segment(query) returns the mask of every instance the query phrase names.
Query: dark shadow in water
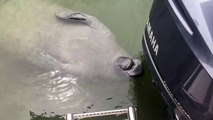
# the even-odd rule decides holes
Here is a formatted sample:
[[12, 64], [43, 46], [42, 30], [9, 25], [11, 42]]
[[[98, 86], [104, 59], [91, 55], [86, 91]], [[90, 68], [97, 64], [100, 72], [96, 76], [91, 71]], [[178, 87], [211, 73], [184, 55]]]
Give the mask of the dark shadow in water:
[[161, 96], [159, 91], [157, 89], [152, 83], [152, 79], [151, 74], [147, 67], [147, 65], [142, 55], [141, 54], [137, 55], [141, 57], [139, 57], [143, 62], [143, 75], [140, 77], [134, 78], [133, 82], [134, 84], [134, 95], [136, 100], [137, 112], [139, 120], [168, 120], [168, 118], [167, 106], [163, 100]]

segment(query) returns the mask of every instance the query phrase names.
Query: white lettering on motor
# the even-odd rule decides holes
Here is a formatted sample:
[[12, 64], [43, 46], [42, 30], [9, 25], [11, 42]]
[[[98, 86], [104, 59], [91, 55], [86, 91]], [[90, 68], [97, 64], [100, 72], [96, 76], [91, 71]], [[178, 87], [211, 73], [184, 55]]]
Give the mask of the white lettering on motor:
[[147, 32], [150, 42], [151, 45], [154, 52], [157, 57], [159, 49], [159, 44], [158, 46], [157, 41], [155, 37], [151, 26], [149, 20], [148, 21], [146, 25]]

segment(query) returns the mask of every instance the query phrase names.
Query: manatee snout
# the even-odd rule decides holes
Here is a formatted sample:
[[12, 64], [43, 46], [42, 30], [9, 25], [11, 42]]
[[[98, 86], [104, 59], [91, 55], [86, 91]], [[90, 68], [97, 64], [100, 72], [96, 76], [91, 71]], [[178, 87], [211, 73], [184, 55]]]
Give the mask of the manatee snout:
[[115, 66], [121, 70], [124, 74], [131, 77], [135, 77], [141, 75], [143, 71], [143, 69], [141, 61], [138, 59], [133, 59], [129, 57], [121, 56], [117, 58], [115, 62]]

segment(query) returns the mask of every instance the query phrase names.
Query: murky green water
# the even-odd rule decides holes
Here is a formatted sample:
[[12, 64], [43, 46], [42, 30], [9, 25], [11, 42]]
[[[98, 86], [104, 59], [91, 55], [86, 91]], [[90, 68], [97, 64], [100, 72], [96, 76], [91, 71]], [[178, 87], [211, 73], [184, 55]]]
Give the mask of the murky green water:
[[[164, 104], [157, 91], [151, 83], [151, 77], [146, 69], [144, 76], [135, 79], [111, 80], [106, 76], [100, 76], [94, 81], [84, 80], [85, 78], [76, 84], [75, 82], [76, 77], [66, 73], [55, 71], [46, 71], [37, 66], [22, 59], [27, 55], [23, 55], [19, 54], [24, 50], [15, 47], [18, 40], [14, 41], [9, 39], [9, 42], [4, 42], [10, 35], [14, 35], [11, 31], [18, 34], [19, 29], [16, 28], [21, 27], [26, 25], [26, 30], [31, 27], [31, 22], [34, 18], [22, 21], [22, 16], [17, 16], [16, 11], [12, 14], [6, 14], [14, 10], [15, 11], [26, 7], [26, 11], [28, 5], [39, 6], [39, 1], [35, 4], [21, 0], [18, 2], [7, 3], [15, 0], [4, 0], [0, 2], [0, 10], [6, 10], [5, 14], [1, 13], [1, 17], [3, 16], [8, 17], [8, 25], [4, 18], [0, 18], [0, 22], [5, 22], [2, 29], [0, 29], [1, 48], [0, 57], [0, 107], [0, 120], [10, 120], [14, 119], [21, 120], [27, 120], [31, 119], [36, 120], [40, 120], [57, 119], [55, 118], [42, 117], [42, 113], [52, 114], [52, 116], [59, 115], [71, 112], [75, 112], [79, 113], [124, 108], [134, 105], [138, 107], [138, 114], [141, 120], [157, 120], [164, 119]], [[145, 23], [151, 6], [152, 0], [79, 0], [53, 0], [47, 3], [47, 6], [58, 6], [83, 12], [96, 17], [110, 29], [115, 36], [119, 46], [135, 57], [141, 58], [141, 40]], [[14, 28], [18, 31], [13, 31], [13, 28], [9, 28], [9, 22], [13, 21], [19, 25]], [[23, 16], [30, 16], [31, 11], [27, 11], [22, 13]], [[40, 14], [46, 14], [45, 10], [41, 5], [41, 10]], [[37, 117], [30, 116], [30, 111], [38, 115]], [[9, 55], [5, 49], [8, 47], [11, 53]], [[12, 4], [13, 7], [6, 9], [7, 6]], [[61, 87], [55, 87], [57, 83], [60, 83]], [[103, 68], [97, 71], [106, 70]], [[57, 90], [57, 94], [52, 92]], [[54, 73], [55, 76], [49, 77]], [[23, 34], [24, 35], [23, 31], [19, 32]], [[19, 51], [16, 55], [16, 50]], [[33, 44], [31, 41], [29, 44]]]

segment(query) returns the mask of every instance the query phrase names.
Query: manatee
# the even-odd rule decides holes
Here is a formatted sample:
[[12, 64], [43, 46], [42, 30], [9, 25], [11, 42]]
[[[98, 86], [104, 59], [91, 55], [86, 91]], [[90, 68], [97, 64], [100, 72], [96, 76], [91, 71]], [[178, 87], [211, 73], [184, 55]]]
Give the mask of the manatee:
[[[101, 22], [93, 16], [77, 11], [67, 9], [59, 5], [53, 3], [49, 0], [9, 0], [6, 2], [0, 1], [0, 57], [12, 57], [14, 62], [7, 62], [6, 58], [4, 63], [6, 67], [10, 66], [10, 69], [6, 70], [10, 79], [1, 80], [2, 83], [13, 83], [9, 89], [14, 92], [8, 92], [8, 89], [0, 88], [0, 93], [3, 92], [0, 96], [2, 103], [6, 102], [8, 104], [1, 104], [2, 108], [8, 108], [8, 110], [2, 111], [0, 112], [1, 119], [12, 119], [17, 118], [6, 114], [10, 113], [13, 111], [24, 119], [26, 119], [23, 114], [28, 114], [29, 110], [35, 111], [40, 113], [44, 110], [51, 111], [62, 114], [70, 112], [83, 112], [82, 107], [89, 103], [94, 102], [94, 108], [102, 106], [104, 98], [108, 98], [115, 92], [120, 95], [116, 98], [124, 101], [129, 101], [120, 97], [121, 96], [126, 96], [127, 92], [120, 93], [119, 88], [125, 87], [125, 90], [128, 91], [128, 84], [123, 84], [130, 78], [124, 72], [120, 72], [120, 69], [116, 69], [115, 62], [120, 56], [132, 57], [116, 43], [116, 39], [112, 32]], [[92, 86], [93, 84], [85, 84], [92, 81], [95, 84], [102, 84], [102, 81], [110, 81], [104, 84], [106, 84], [115, 87], [109, 89], [107, 94], [104, 90], [96, 93], [88, 90], [88, 85]], [[105, 101], [106, 106], [113, 108], [115, 108]], [[104, 86], [94, 86], [99, 87], [99, 91]], [[134, 68], [133, 65], [127, 69]], [[103, 97], [103, 99], [98, 100], [99, 97]], [[20, 110], [14, 109], [18, 106]], [[21, 75], [21, 77], [16, 77]]]
[[[16, 55], [25, 59], [42, 68], [50, 71], [55, 70], [59, 70], [68, 71], [73, 74], [77, 74], [80, 76], [86, 76], [87, 79], [94, 79], [102, 77], [106, 77], [110, 79], [116, 79], [121, 76], [117, 74], [113, 67], [113, 63], [116, 58], [121, 55], [125, 56], [129, 56], [116, 42], [115, 38], [111, 31], [102, 23], [94, 17], [86, 14], [70, 10], [61, 7], [54, 4], [50, 5], [47, 1], [41, 2], [25, 1], [23, 2], [27, 2], [23, 5], [18, 2], [14, 1], [10, 1], [1, 8], [0, 14], [0, 18], [1, 16], [0, 24], [2, 27], [0, 28], [1, 34], [0, 33], [1, 38], [0, 47], [11, 54]], [[62, 10], [69, 14], [74, 16], [69, 22], [60, 20], [55, 17], [55, 13], [58, 17], [63, 13]], [[14, 5], [18, 5], [18, 7]], [[7, 14], [5, 17], [5, 13]]]
[[[50, 1], [27, 1], [19, 2], [11, 0], [1, 6], [0, 15], [0, 26], [1, 24], [0, 33], [0, 49], [13, 56], [16, 56], [34, 64], [39, 67], [46, 70], [62, 70], [68, 71], [73, 74], [77, 74], [80, 76], [84, 76], [93, 80], [100, 77], [104, 77], [112, 79], [116, 79], [122, 76], [114, 68], [114, 63], [117, 58], [121, 56], [130, 57], [127, 52], [122, 49], [116, 42], [115, 38], [111, 31], [102, 23], [96, 18], [81, 12], [70, 10], [54, 4], [50, 4]], [[134, 76], [135, 72], [131, 75], [127, 74], [129, 76]], [[139, 74], [140, 70], [136, 73]]]
[[[119, 56], [131, 56], [117, 44], [116, 39], [112, 32], [101, 22], [93, 16], [72, 10], [67, 9], [48, 0], [8, 0], [7, 2], [0, 4], [0, 48], [2, 53], [7, 56], [13, 56], [19, 67], [17, 68], [16, 72], [23, 71], [23, 74], [27, 73], [29, 67], [32, 74], [28, 75], [24, 78], [19, 79], [15, 77], [12, 80], [16, 81], [14, 86], [22, 86], [17, 89], [11, 97], [6, 96], [4, 99], [9, 102], [24, 106], [28, 109], [42, 111], [43, 109], [51, 111], [58, 111], [58, 113], [73, 111], [78, 112], [83, 110], [78, 106], [88, 102], [88, 98], [92, 100], [100, 97], [90, 98], [94, 94], [91, 92], [86, 90], [81, 83], [83, 82], [116, 81], [124, 81], [130, 79], [115, 68], [114, 63]], [[25, 94], [30, 100], [26, 99], [17, 101], [15, 96], [19, 95], [23, 95], [20, 91], [21, 87], [26, 93]], [[11, 72], [10, 75], [14, 76], [15, 72]], [[101, 96], [108, 95], [106, 92], [105, 94], [101, 94]], [[21, 85], [15, 85], [19, 83]], [[13, 65], [8, 63], [8, 65]], [[105, 96], [106, 98], [110, 96]]]

